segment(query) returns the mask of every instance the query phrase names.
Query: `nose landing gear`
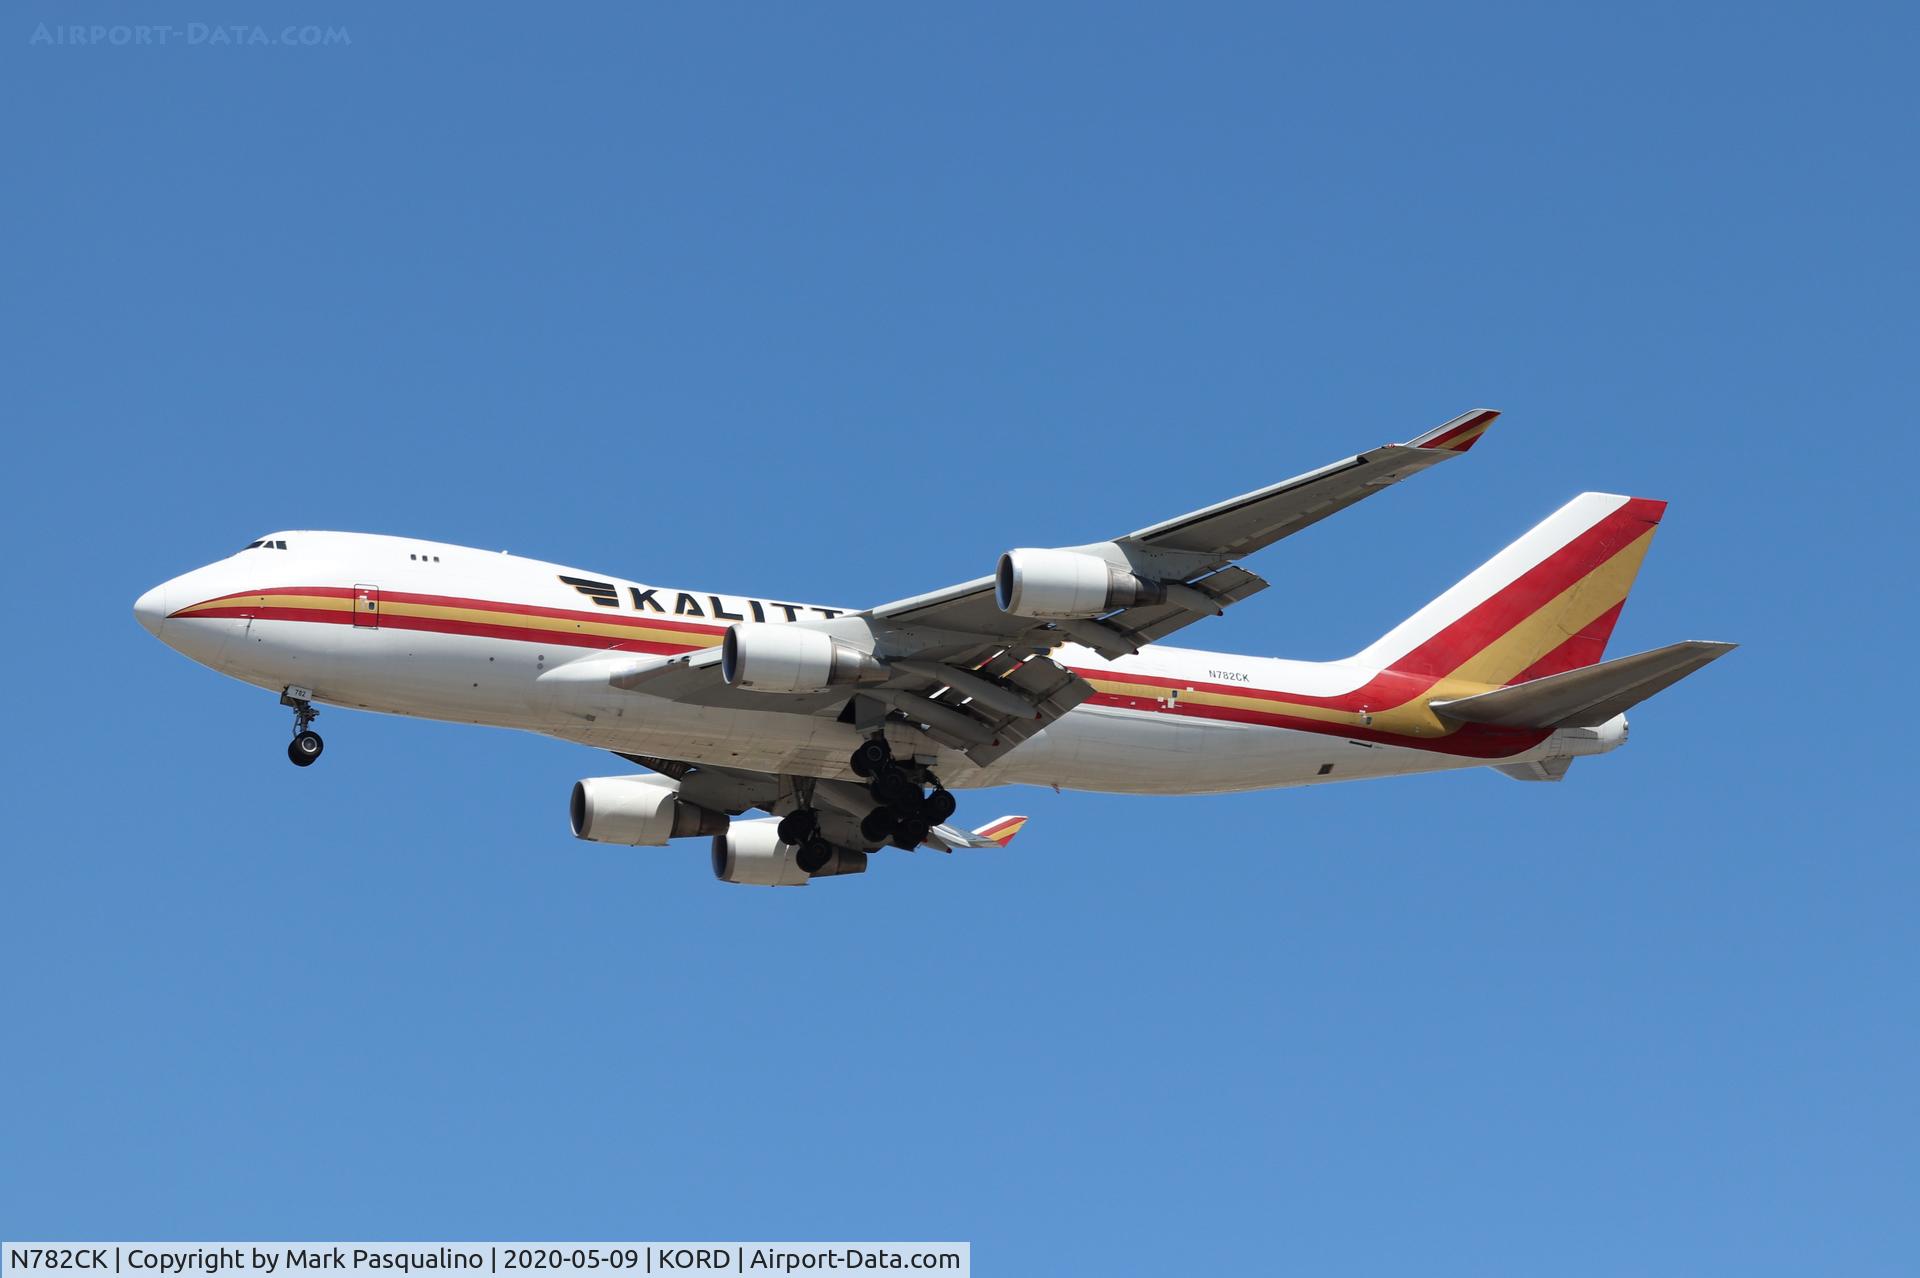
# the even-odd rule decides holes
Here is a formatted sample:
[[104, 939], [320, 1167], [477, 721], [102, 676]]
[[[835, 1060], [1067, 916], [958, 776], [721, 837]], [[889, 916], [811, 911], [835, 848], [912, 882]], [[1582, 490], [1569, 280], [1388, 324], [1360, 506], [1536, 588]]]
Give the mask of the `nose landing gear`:
[[294, 712], [294, 735], [287, 749], [289, 759], [295, 766], [308, 767], [319, 758], [324, 748], [323, 739], [310, 729], [311, 722], [319, 713], [312, 705], [306, 690], [289, 687], [283, 693], [280, 699], [281, 704], [291, 707]]

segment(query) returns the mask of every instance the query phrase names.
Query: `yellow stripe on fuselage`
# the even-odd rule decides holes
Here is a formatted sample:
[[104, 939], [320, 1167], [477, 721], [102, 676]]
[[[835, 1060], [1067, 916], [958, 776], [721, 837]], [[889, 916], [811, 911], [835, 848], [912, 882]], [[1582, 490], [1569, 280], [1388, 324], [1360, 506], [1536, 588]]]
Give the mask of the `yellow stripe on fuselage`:
[[[721, 636], [710, 632], [652, 627], [644, 624], [617, 624], [581, 618], [548, 616], [483, 608], [410, 602], [387, 598], [379, 601], [378, 616], [389, 619], [406, 617], [493, 626], [502, 626], [564, 634], [584, 634], [688, 648], [711, 647], [721, 643]], [[283, 593], [238, 596], [208, 601], [179, 610], [182, 616], [215, 609], [278, 608], [355, 613], [359, 600], [347, 597]]]
[[405, 616], [564, 633], [586, 634], [689, 647], [710, 647], [721, 643], [721, 635], [674, 629], [657, 629], [643, 625], [609, 623], [582, 619], [430, 604], [382, 601], [381, 614], [386, 617]]
[[1439, 737], [1458, 731], [1458, 725], [1441, 719], [1430, 709], [1430, 702], [1456, 699], [1507, 686], [1517, 676], [1597, 620], [1627, 597], [1655, 530], [1650, 529], [1415, 697], [1398, 705], [1348, 710], [1210, 689], [1174, 689], [1113, 678], [1092, 677], [1089, 681], [1097, 693], [1155, 701], [1277, 715], [1351, 727], [1365, 727], [1411, 737]]
[[1454, 681], [1444, 681], [1414, 700], [1395, 706], [1357, 710], [1346, 710], [1269, 697], [1258, 697], [1211, 689], [1169, 688], [1095, 677], [1088, 680], [1097, 693], [1166, 702], [1170, 697], [1178, 705], [1204, 706], [1291, 717], [1351, 727], [1365, 727], [1417, 737], [1446, 735], [1455, 728], [1439, 720], [1426, 706], [1427, 700], [1461, 696], [1492, 690], [1484, 685], [1463, 686]]

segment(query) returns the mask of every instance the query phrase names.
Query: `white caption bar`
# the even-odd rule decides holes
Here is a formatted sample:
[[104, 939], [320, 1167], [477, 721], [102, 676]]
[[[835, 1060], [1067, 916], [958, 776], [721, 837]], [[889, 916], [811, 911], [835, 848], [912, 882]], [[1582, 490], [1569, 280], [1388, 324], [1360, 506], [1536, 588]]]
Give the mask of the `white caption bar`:
[[317, 1272], [395, 1278], [399, 1275], [463, 1273], [531, 1278], [591, 1273], [604, 1278], [630, 1273], [772, 1275], [899, 1272], [970, 1276], [970, 1244], [963, 1242], [599, 1242], [589, 1243], [201, 1242], [0, 1243], [0, 1278], [59, 1273], [85, 1278], [111, 1274], [148, 1278], [221, 1278], [242, 1273], [252, 1278], [307, 1278]]

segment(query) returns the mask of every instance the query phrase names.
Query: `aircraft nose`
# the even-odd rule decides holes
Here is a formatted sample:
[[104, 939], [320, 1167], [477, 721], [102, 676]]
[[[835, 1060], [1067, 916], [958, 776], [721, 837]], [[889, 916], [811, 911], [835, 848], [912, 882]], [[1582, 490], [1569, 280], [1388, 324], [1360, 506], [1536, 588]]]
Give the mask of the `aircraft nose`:
[[169, 584], [164, 583], [147, 591], [135, 601], [133, 609], [136, 618], [143, 628], [157, 637], [160, 633], [168, 613], [167, 601]]

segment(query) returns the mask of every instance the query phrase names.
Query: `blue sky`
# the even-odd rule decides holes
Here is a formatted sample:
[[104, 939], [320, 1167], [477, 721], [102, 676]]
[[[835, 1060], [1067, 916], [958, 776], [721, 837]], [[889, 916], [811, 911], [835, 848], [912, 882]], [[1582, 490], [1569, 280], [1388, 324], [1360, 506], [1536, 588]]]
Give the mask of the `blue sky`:
[[[1899, 654], [1914, 623], [1905, 446], [1913, 424], [1913, 14], [1893, 6], [1647, 9], [574, 6], [564, 16], [447, 6], [68, 6], [14, 6], [3, 49], [8, 593], [0, 1236], [970, 1238], [981, 1272], [1913, 1273], [1916, 1258], [1916, 866]], [[962, 816], [1033, 815], [1006, 853], [882, 859], [866, 877], [782, 894], [713, 883], [701, 848], [603, 849], [567, 836], [567, 787], [616, 761], [538, 738], [329, 711], [321, 765], [288, 767], [284, 710], [149, 640], [128, 613], [140, 590], [280, 527], [385, 531], [502, 548], [650, 581], [861, 605], [981, 574], [1002, 548], [1104, 537], [1419, 430], [1483, 402], [1508, 414], [1473, 455], [1286, 542], [1255, 562], [1275, 588], [1186, 638], [1195, 645], [1315, 659], [1356, 650], [1582, 488], [1672, 501], [1613, 650], [1701, 637], [1746, 646], [1637, 713], [1632, 745], [1548, 787], [1477, 773], [1224, 798], [1157, 800], [1021, 791], [966, 796]], [[36, 45], [38, 22], [329, 23], [351, 43], [316, 47]]]

